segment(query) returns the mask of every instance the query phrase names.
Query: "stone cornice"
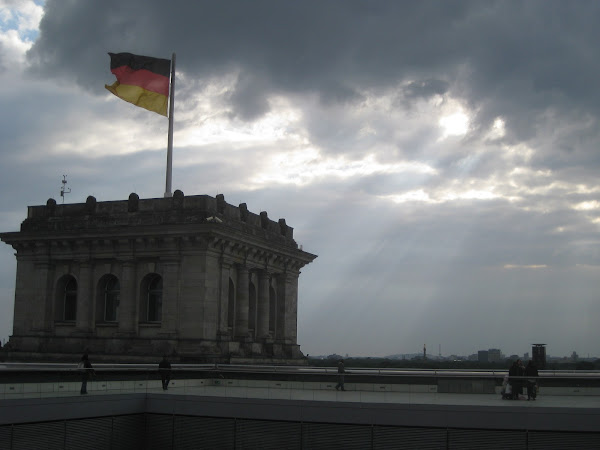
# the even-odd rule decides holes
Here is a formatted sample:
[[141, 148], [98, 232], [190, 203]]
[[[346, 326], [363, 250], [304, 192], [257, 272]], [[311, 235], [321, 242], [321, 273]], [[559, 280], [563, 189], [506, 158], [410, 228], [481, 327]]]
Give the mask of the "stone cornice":
[[146, 234], [130, 234], [136, 230], [121, 230], [109, 236], [106, 230], [93, 236], [89, 233], [84, 236], [47, 233], [3, 233], [0, 237], [15, 248], [19, 257], [45, 258], [51, 255], [55, 258], [129, 259], [134, 258], [162, 258], [169, 255], [176, 257], [182, 254], [212, 253], [216, 256], [226, 256], [231, 262], [247, 264], [251, 269], [259, 268], [263, 269], [274, 268], [279, 272], [286, 270], [297, 272], [305, 265], [314, 260], [316, 256], [293, 247], [278, 245], [260, 238], [239, 233], [228, 233], [225, 227], [188, 230], [193, 234], [175, 234], [175, 230], [170, 230], [167, 235], [151, 234], [146, 230]]
[[283, 270], [297, 272], [300, 268], [314, 260], [317, 256], [300, 250], [292, 237], [293, 228], [286, 226], [284, 218], [276, 222], [269, 220], [266, 212], [257, 215], [248, 211], [244, 203], [238, 209], [226, 203], [222, 194], [214, 198], [207, 196], [197, 196], [185, 197], [179, 190], [176, 199], [151, 199], [141, 200], [133, 193], [128, 201], [98, 202], [91, 196], [85, 204], [57, 205], [50, 199], [46, 206], [29, 206], [28, 215], [19, 232], [0, 233], [0, 239], [15, 248], [18, 257], [38, 259], [48, 257], [63, 259], [74, 258], [94, 259], [178, 257], [182, 255], [203, 252], [226, 257], [236, 263], [243, 263], [254, 269], [274, 267], [279, 272]]

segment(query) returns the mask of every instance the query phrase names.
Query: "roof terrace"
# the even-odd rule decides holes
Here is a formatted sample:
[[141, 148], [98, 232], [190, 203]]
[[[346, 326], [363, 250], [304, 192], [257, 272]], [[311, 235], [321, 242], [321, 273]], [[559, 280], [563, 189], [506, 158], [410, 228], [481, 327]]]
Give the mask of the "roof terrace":
[[[483, 448], [565, 448], [564, 442], [580, 443], [577, 448], [598, 448], [600, 409], [600, 372], [542, 371], [539, 378], [541, 392], [536, 402], [502, 400], [500, 390], [506, 373], [501, 371], [446, 371], [375, 369], [347, 369], [345, 391], [336, 391], [337, 375], [335, 368], [211, 365], [173, 365], [168, 391], [163, 389], [156, 365], [95, 365], [96, 376], [88, 382], [88, 395], [80, 395], [81, 375], [73, 365], [55, 364], [14, 364], [0, 365], [0, 439], [7, 425], [13, 432], [26, 424], [71, 423], [110, 418], [112, 430], [125, 418], [142, 415], [144, 432], [138, 435], [146, 449], [149, 441], [161, 441], [154, 433], [171, 433], [171, 442], [177, 441], [177, 433], [186, 433], [181, 424], [186, 421], [200, 421], [205, 432], [208, 419], [220, 432], [214, 435], [222, 448], [280, 448], [284, 440], [288, 448], [319, 448], [320, 442], [329, 443], [327, 448], [415, 448], [389, 444], [382, 436], [404, 436], [408, 433], [421, 444], [433, 438], [431, 448], [467, 448], [463, 444], [483, 439], [490, 440]], [[274, 446], [239, 446], [247, 439], [274, 440]], [[221, 427], [230, 430], [235, 438], [231, 446]], [[290, 429], [297, 435], [298, 443], [290, 446]], [[332, 445], [336, 438], [346, 443], [344, 447]], [[345, 439], [355, 434], [350, 443]], [[107, 432], [112, 440], [114, 431]]]

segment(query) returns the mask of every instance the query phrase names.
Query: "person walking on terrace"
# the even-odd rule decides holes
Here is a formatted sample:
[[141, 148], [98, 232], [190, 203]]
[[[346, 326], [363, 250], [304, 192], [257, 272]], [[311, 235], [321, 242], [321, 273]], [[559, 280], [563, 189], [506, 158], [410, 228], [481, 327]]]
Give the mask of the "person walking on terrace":
[[162, 385], [162, 390], [168, 390], [168, 386], [170, 382], [171, 374], [171, 365], [167, 358], [167, 355], [164, 355], [162, 360], [159, 364], [159, 371], [161, 375]]
[[344, 375], [345, 373], [344, 360], [342, 359], [341, 358], [338, 364], [338, 382], [335, 387], [336, 390], [340, 390], [345, 391], [344, 384]]
[[80, 370], [81, 374], [82, 383], [80, 393], [82, 395], [87, 394], [87, 383], [91, 375], [95, 375], [95, 372], [89, 360], [88, 354], [86, 352], [82, 357], [78, 365], [78, 369]]

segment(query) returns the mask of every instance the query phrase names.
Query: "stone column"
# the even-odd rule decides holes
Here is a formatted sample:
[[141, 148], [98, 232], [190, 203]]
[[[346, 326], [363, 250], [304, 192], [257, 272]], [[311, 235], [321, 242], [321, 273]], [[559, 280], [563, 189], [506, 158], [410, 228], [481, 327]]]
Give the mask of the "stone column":
[[297, 301], [298, 281], [299, 273], [286, 272], [278, 275], [277, 308], [276, 335], [276, 339], [280, 342], [288, 344], [296, 344], [297, 338]]
[[299, 273], [291, 273], [289, 272], [285, 274], [286, 294], [284, 302], [285, 304], [285, 312], [284, 343], [297, 344], [297, 305], [298, 281]]
[[79, 274], [77, 298], [76, 325], [77, 329], [82, 332], [89, 332], [92, 330], [93, 304], [93, 291], [91, 285], [91, 263], [88, 261], [82, 261], [79, 265]]
[[129, 333], [134, 333], [137, 327], [137, 307], [135, 265], [133, 261], [129, 260], [122, 262], [122, 270], [120, 299], [118, 325], [120, 332]]
[[54, 322], [54, 311], [55, 305], [54, 299], [53, 284], [50, 275], [52, 271], [52, 265], [48, 262], [38, 262], [34, 265], [37, 278], [32, 284], [34, 292], [33, 301], [30, 305], [31, 309], [29, 313], [33, 319], [32, 322], [32, 329], [36, 331], [47, 330], [52, 330]]
[[228, 336], [228, 302], [230, 270], [231, 266], [228, 262], [220, 262], [220, 282], [219, 305], [219, 312], [218, 335], [221, 336]]
[[286, 310], [285, 306], [286, 302], [286, 292], [287, 286], [285, 273], [278, 273], [277, 276], [277, 300], [276, 309], [275, 332], [275, 340], [281, 343], [284, 339], [285, 331], [285, 318]]
[[34, 305], [30, 305], [30, 298], [32, 298], [32, 286], [30, 275], [34, 268], [33, 264], [23, 258], [17, 253], [16, 259], [17, 263], [15, 290], [14, 312], [13, 319], [13, 336], [19, 336], [27, 334], [31, 329], [32, 325], [30, 311]]
[[179, 276], [180, 266], [178, 260], [161, 260], [161, 266], [163, 279], [162, 310], [162, 318], [161, 333], [176, 334], [179, 321], [178, 315], [179, 305]]
[[249, 272], [247, 267], [239, 265], [237, 270], [236, 303], [236, 312], [235, 331], [236, 337], [247, 337], [248, 333], [249, 317]]
[[268, 337], [269, 331], [269, 281], [270, 279], [269, 274], [266, 270], [262, 270], [259, 274], [259, 281], [257, 301], [257, 319], [256, 336], [257, 340]]

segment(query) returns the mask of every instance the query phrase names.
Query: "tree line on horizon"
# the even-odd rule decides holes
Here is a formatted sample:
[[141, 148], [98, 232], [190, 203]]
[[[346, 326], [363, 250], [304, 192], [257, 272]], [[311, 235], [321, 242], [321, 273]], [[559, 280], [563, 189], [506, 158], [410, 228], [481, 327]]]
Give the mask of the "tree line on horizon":
[[[515, 359], [508, 358], [498, 362], [484, 362], [464, 360], [445, 360], [425, 359], [421, 356], [410, 359], [394, 359], [383, 357], [343, 357], [339, 355], [330, 355], [325, 358], [319, 358], [307, 357], [308, 365], [316, 367], [333, 367], [337, 366], [339, 360], [343, 359], [346, 367], [383, 368], [400, 368], [437, 369], [467, 369], [496, 370], [507, 369]], [[575, 362], [547, 361], [546, 365], [546, 369], [567, 370], [600, 370], [600, 358], [593, 361], [579, 361]]]

